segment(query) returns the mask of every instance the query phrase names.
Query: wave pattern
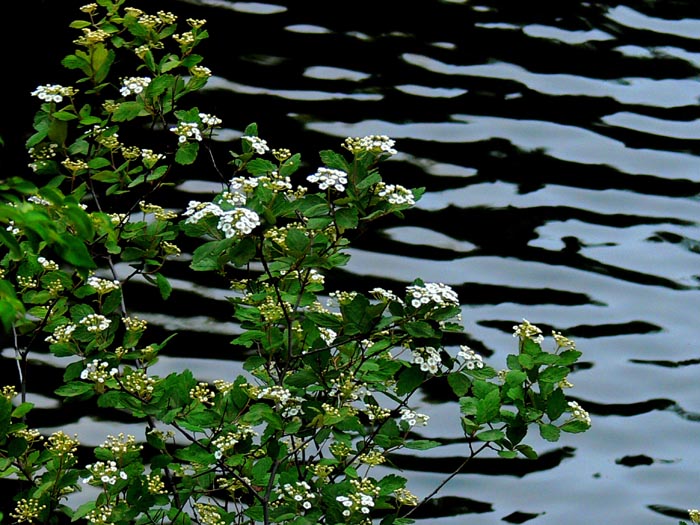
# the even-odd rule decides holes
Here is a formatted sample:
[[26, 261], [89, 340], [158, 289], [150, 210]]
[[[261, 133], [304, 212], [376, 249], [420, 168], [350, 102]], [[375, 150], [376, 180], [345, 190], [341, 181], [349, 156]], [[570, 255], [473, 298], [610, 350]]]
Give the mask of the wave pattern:
[[[415, 211], [360, 240], [347, 269], [333, 279], [339, 288], [402, 287], [417, 276], [454, 285], [462, 300], [464, 323], [473, 345], [498, 367], [514, 347], [510, 328], [522, 318], [574, 336], [586, 360], [572, 377], [578, 401], [592, 412], [594, 428], [586, 435], [563, 439], [558, 449], [532, 438], [543, 454], [539, 461], [504, 462], [485, 457], [447, 485], [441, 498], [420, 516], [439, 524], [496, 522], [587, 525], [591, 523], [674, 523], [697, 499], [700, 392], [697, 387], [700, 262], [700, 11], [694, 0], [578, 2], [573, 0], [520, 2], [423, 1], [400, 6], [359, 0], [338, 10], [318, 1], [255, 3], [220, 0], [178, 0], [180, 17], [207, 18], [211, 39], [203, 53], [215, 75], [198, 103], [233, 127], [220, 133], [216, 147], [225, 153], [247, 123], [255, 121], [270, 144], [299, 151], [312, 171], [317, 150], [337, 147], [344, 137], [378, 133], [393, 137], [401, 153], [383, 168], [387, 179], [428, 190]], [[157, 327], [181, 333], [162, 368], [193, 367], [206, 379], [237, 373], [239, 358], [221, 359], [237, 326], [231, 322], [224, 291], [213, 283], [176, 280], [169, 312], [148, 311], [155, 294], [144, 286], [141, 315]], [[441, 387], [426, 390], [422, 401], [440, 422], [424, 436], [445, 441], [445, 446], [421, 455], [392, 458], [408, 474], [413, 491], [425, 495], [463, 452], [454, 406], [434, 404], [441, 399]], [[100, 425], [115, 425], [75, 411], [62, 412], [55, 426], [103, 435]], [[175, 207], [192, 198], [206, 198], [216, 180], [203, 177], [183, 183], [172, 196]], [[50, 391], [34, 393], [49, 412], [54, 403]], [[54, 367], [49, 356], [38, 356], [39, 366]], [[186, 274], [186, 257], [174, 274]]]

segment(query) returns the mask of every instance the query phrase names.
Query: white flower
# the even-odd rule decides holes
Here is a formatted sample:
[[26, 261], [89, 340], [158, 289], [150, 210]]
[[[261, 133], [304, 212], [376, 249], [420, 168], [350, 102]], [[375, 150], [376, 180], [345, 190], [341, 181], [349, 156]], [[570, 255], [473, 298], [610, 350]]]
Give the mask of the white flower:
[[199, 124], [195, 122], [193, 123], [181, 122], [175, 127], [170, 128], [170, 131], [178, 135], [178, 142], [181, 144], [186, 142], [190, 140], [202, 141], [203, 139], [199, 128]]
[[215, 116], [209, 114], [203, 113], [199, 113], [199, 117], [204, 125], [212, 127], [220, 125], [222, 122], [222, 120]]
[[37, 87], [31, 94], [32, 96], [36, 96], [40, 99], [49, 102], [60, 103], [63, 99], [64, 96], [72, 96], [78, 91], [71, 87], [66, 87], [56, 84], [46, 84], [46, 85]]
[[318, 183], [319, 189], [324, 190], [330, 188], [334, 188], [336, 191], [341, 192], [345, 190], [345, 184], [347, 184], [347, 175], [344, 171], [322, 167], [320, 167], [315, 174], [309, 175], [307, 178], [308, 181], [314, 183]]
[[458, 357], [462, 358], [465, 362], [467, 369], [472, 370], [476, 368], [483, 368], [484, 365], [482, 357], [476, 353], [466, 345], [461, 345], [460, 350], [457, 355]]
[[126, 97], [132, 94], [139, 94], [151, 83], [151, 78], [147, 77], [130, 77], [122, 79], [122, 86], [120, 90], [121, 95]]
[[264, 155], [270, 149], [268, 145], [266, 140], [261, 139], [256, 136], [249, 136], [245, 135], [240, 138], [250, 142], [251, 147], [260, 155]]

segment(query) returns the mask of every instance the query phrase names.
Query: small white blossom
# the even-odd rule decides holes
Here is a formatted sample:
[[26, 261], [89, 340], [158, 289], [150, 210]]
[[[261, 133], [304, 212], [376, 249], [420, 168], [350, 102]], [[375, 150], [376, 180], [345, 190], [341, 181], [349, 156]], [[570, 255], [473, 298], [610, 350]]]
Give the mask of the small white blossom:
[[267, 141], [260, 138], [256, 136], [249, 136], [245, 135], [241, 137], [241, 138], [249, 142], [252, 148], [260, 155], [264, 154], [271, 149], [269, 147], [267, 144]]
[[111, 321], [104, 316], [100, 314], [89, 314], [83, 318], [79, 322], [79, 324], [85, 326], [89, 332], [100, 332], [104, 331], [108, 329]]
[[184, 122], [180, 122], [176, 127], [171, 127], [170, 131], [178, 135], [178, 142], [181, 144], [186, 142], [189, 140], [202, 141], [203, 139], [199, 128], [199, 124], [195, 122], [193, 123]]
[[540, 344], [543, 342], [544, 338], [542, 334], [542, 330], [538, 327], [530, 323], [527, 319], [523, 319], [523, 321], [521, 324], [513, 326], [514, 331], [513, 336], [522, 339], [520, 340], [529, 339], [538, 344]]
[[66, 87], [56, 84], [48, 84], [37, 87], [30, 95], [35, 96], [44, 101], [58, 103], [62, 102], [64, 96], [71, 96], [77, 93], [77, 90], [71, 87]]
[[122, 79], [122, 86], [120, 90], [121, 95], [126, 97], [132, 94], [139, 94], [151, 83], [151, 78], [147, 77], [130, 77]]
[[589, 426], [591, 425], [591, 418], [588, 412], [581, 407], [576, 401], [569, 401], [568, 405], [572, 414], [572, 417], [577, 420], [581, 421], [585, 423]]
[[209, 114], [203, 113], [199, 113], [199, 116], [203, 124], [207, 126], [214, 127], [219, 125], [223, 122], [221, 119], [215, 116]]
[[470, 370], [479, 369], [484, 367], [483, 359], [480, 355], [475, 353], [472, 349], [465, 345], [461, 345], [457, 356], [464, 360], [466, 367]]
[[347, 174], [343, 171], [335, 169], [320, 167], [315, 174], [310, 175], [306, 178], [310, 182], [318, 184], [320, 190], [324, 190], [332, 188], [339, 192], [344, 191], [347, 183]]

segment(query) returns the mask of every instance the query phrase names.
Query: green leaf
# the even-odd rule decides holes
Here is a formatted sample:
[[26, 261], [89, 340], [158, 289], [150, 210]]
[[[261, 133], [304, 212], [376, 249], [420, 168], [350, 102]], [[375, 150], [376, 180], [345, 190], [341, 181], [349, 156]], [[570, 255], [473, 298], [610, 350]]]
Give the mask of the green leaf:
[[267, 484], [270, 475], [271, 469], [273, 463], [273, 459], [269, 457], [264, 457], [259, 460], [253, 465], [252, 472], [253, 482], [258, 485], [262, 485], [263, 486]]
[[58, 119], [58, 120], [67, 121], [74, 120], [78, 118], [78, 116], [73, 113], [72, 113], [65, 111], [59, 111], [52, 113], [52, 117]]
[[476, 437], [480, 440], [486, 442], [496, 442], [501, 440], [505, 438], [505, 434], [502, 430], [492, 429], [476, 434]]
[[71, 235], [64, 235], [61, 239], [56, 248], [65, 261], [80, 268], [91, 269], [97, 268], [83, 240]]
[[290, 176], [300, 167], [301, 163], [301, 155], [297, 153], [293, 155], [282, 164], [279, 171], [281, 177], [285, 177]]
[[71, 522], [77, 521], [85, 516], [95, 509], [96, 505], [96, 501], [88, 501], [77, 508], [73, 514], [71, 518]]
[[555, 442], [559, 440], [560, 434], [560, 429], [552, 424], [543, 423], [539, 425], [539, 429], [541, 437], [546, 440], [551, 442]]
[[511, 450], [500, 450], [499, 452], [498, 450], [498, 455], [506, 459], [512, 459], [516, 458], [519, 454], [515, 451]]
[[413, 391], [421, 385], [425, 379], [425, 373], [416, 366], [411, 366], [405, 368], [400, 372], [396, 388], [396, 395], [403, 396]]
[[583, 421], [578, 420], [574, 420], [564, 424], [560, 427], [562, 431], [570, 433], [579, 433], [584, 432], [590, 429], [590, 425]]
[[112, 119], [116, 122], [120, 122], [129, 121], [135, 119], [144, 109], [143, 103], [139, 101], [127, 101], [119, 104], [112, 115]]
[[331, 150], [322, 150], [319, 154], [322, 161], [326, 167], [343, 171], [349, 172], [350, 168], [347, 162], [344, 157], [335, 152]]
[[472, 397], [462, 397], [459, 399], [460, 411], [462, 415], [472, 416], [476, 415], [478, 408], [478, 404], [476, 399]]
[[577, 361], [582, 354], [580, 351], [574, 350], [567, 350], [560, 353], [559, 356], [558, 365], [565, 366], [573, 364]]
[[175, 161], [179, 164], [184, 165], [188, 165], [192, 164], [195, 160], [198, 154], [199, 150], [199, 142], [188, 142], [179, 146], [175, 157]]
[[566, 411], [567, 405], [566, 397], [561, 389], [557, 389], [552, 392], [547, 401], [546, 414], [553, 421], [557, 419]]
[[461, 372], [455, 372], [449, 374], [447, 378], [449, 384], [455, 394], [460, 397], [465, 395], [471, 385], [471, 381], [468, 376]]
[[34, 404], [29, 402], [24, 402], [15, 408], [12, 413], [12, 417], [17, 418], [21, 418], [27, 414], [34, 406]]
[[307, 250], [310, 244], [310, 240], [302, 230], [294, 228], [287, 231], [286, 242], [287, 246], [290, 252], [296, 257], [303, 256]]
[[414, 440], [408, 441], [404, 443], [405, 448], [409, 449], [418, 450], [427, 450], [441, 446], [442, 446], [442, 443], [432, 440], [422, 439]]
[[538, 381], [542, 382], [555, 383], [560, 381], [566, 378], [570, 371], [567, 367], [559, 366], [550, 366], [542, 371], [539, 375]]
[[529, 459], [537, 459], [538, 455], [536, 451], [530, 446], [528, 445], [523, 444], [515, 446], [515, 449]]
[[499, 415], [501, 403], [500, 394], [500, 390], [496, 389], [490, 392], [482, 399], [478, 400], [477, 405], [476, 421], [481, 424], [490, 422], [496, 419]]
[[80, 396], [87, 393], [92, 392], [94, 389], [93, 385], [89, 383], [79, 382], [71, 382], [61, 386], [57, 388], [54, 392], [58, 395], [66, 397], [73, 397]]
[[277, 170], [277, 166], [271, 162], [267, 160], [259, 158], [255, 158], [248, 162], [246, 166], [246, 170], [251, 174], [256, 176], [261, 175], [265, 175], [272, 172]]
[[160, 294], [163, 300], [167, 300], [169, 298], [172, 291], [172, 286], [166, 277], [164, 277], [160, 272], [155, 274], [156, 281]]
[[335, 216], [336, 223], [340, 228], [347, 229], [353, 229], [357, 227], [358, 223], [358, 213], [356, 209], [352, 208], [342, 208], [336, 211]]
[[409, 335], [416, 338], [435, 338], [439, 336], [439, 335], [428, 322], [422, 321], [415, 321], [404, 324], [404, 328]]
[[231, 262], [238, 267], [246, 266], [256, 255], [256, 247], [255, 240], [251, 237], [245, 237], [231, 247], [226, 253]]

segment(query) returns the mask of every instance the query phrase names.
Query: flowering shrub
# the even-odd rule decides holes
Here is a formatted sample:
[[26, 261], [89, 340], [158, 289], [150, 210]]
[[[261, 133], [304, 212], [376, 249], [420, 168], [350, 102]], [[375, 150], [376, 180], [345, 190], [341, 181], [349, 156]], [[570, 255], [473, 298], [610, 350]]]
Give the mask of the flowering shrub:
[[[240, 152], [231, 152], [231, 173], [222, 190], [205, 202], [191, 201], [184, 210], [168, 210], [158, 203], [175, 173], [195, 162], [222, 119], [181, 105], [184, 96], [203, 87], [211, 73], [194, 50], [207, 35], [204, 20], [187, 19], [189, 30], [177, 34], [177, 16], [163, 11], [152, 16], [119, 0], [99, 0], [82, 8], [85, 18], [71, 24], [82, 33], [63, 65], [81, 75], [73, 87], [42, 85], [32, 93], [42, 101], [27, 144], [33, 176], [1, 180], [0, 320], [6, 333], [13, 333], [21, 371], [27, 369], [29, 353], [43, 347], [66, 362], [62, 383], [55, 392], [67, 402], [93, 400], [98, 407], [118, 409], [143, 424], [144, 436], [108, 436], [85, 463], [77, 459], [78, 440], [59, 431], [46, 437], [30, 426], [33, 405], [24, 398], [26, 374], [0, 394], [0, 476], [26, 481], [16, 493], [14, 507], [2, 512], [16, 523], [57, 523], [63, 518], [95, 524], [337, 524], [364, 524], [380, 518], [385, 525], [411, 523], [410, 513], [440, 490], [421, 500], [406, 488], [407, 479], [395, 473], [377, 475], [374, 466], [386, 465], [387, 455], [403, 449], [426, 450], [441, 443], [415, 437], [431, 417], [417, 411], [411, 400], [427, 381], [444, 377], [458, 403], [466, 463], [479, 453], [491, 452], [505, 458], [538, 456], [524, 440], [532, 427], [546, 440], [556, 441], [562, 432], [581, 433], [592, 425], [587, 411], [564, 395], [570, 372], [581, 355], [572, 340], [555, 331], [551, 350], [543, 349], [543, 331], [525, 320], [513, 328], [518, 351], [508, 356], [506, 370], [496, 371], [466, 345], [446, 346], [444, 336], [463, 337], [459, 297], [448, 285], [415, 279], [402, 290], [326, 291], [325, 277], [348, 262], [349, 235], [388, 215], [400, 215], [420, 198], [424, 189], [384, 183], [378, 165], [397, 152], [394, 141], [382, 135], [350, 138], [340, 145], [346, 152], [320, 151], [321, 167], [305, 177], [300, 153], [270, 148], [250, 123], [241, 137]], [[172, 292], [167, 275], [168, 261], [182, 253], [177, 243], [186, 237], [195, 244], [190, 265], [192, 272], [212, 272], [230, 287], [231, 313], [242, 329], [232, 343], [245, 359], [245, 375], [203, 383], [187, 369], [161, 378], [151, 368], [170, 340], [152, 340], [147, 321], [131, 314], [128, 291], [137, 277], [147, 280], [166, 301]], [[125, 142], [131, 129], [148, 130], [169, 145], [160, 152]], [[93, 497], [75, 509], [70, 494], [89, 485]], [[113, 79], [111, 70], [119, 55], [120, 67], [132, 66], [136, 75]], [[118, 261], [133, 269], [127, 276], [117, 273]]]

